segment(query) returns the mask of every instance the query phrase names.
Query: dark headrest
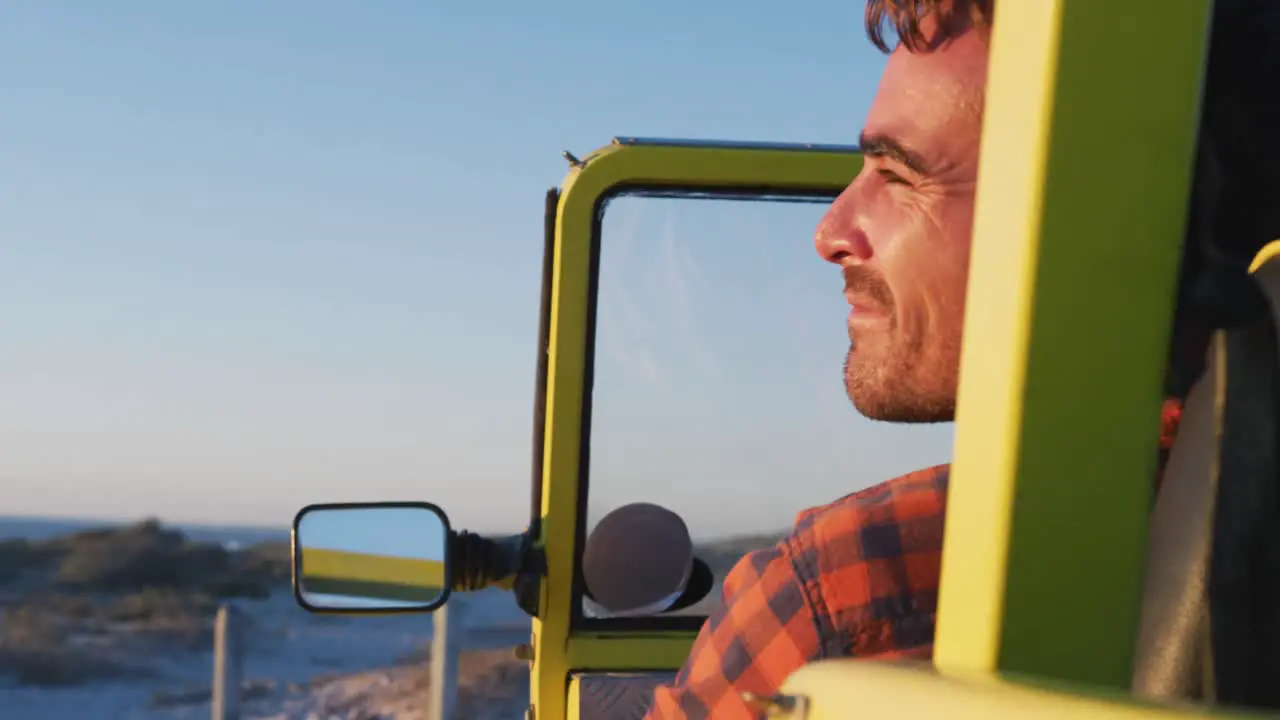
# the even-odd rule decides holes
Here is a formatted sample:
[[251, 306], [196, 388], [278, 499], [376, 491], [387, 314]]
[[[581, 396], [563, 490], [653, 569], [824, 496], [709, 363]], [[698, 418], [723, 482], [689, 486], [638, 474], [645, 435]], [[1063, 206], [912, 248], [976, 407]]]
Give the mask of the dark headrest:
[[1274, 85], [1280, 74], [1280, 4], [1269, 0], [1218, 0], [1215, 4], [1208, 63], [1206, 70], [1192, 190], [1179, 286], [1175, 342], [1167, 393], [1181, 396], [1199, 374], [1205, 341], [1211, 329], [1240, 327], [1266, 315], [1266, 303], [1248, 276], [1248, 264], [1262, 247], [1280, 234], [1280, 99]]

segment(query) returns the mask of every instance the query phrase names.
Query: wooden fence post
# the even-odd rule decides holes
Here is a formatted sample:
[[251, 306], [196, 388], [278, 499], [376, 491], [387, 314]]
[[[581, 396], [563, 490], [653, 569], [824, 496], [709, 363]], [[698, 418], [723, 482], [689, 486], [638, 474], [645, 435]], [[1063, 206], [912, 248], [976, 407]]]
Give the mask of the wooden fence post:
[[214, 658], [211, 700], [212, 720], [239, 720], [244, 653], [244, 615], [231, 604], [223, 604], [219, 608], [216, 618], [214, 632]]
[[428, 715], [429, 720], [454, 720], [457, 710], [458, 665], [465, 630], [465, 605], [456, 596], [452, 601], [436, 610], [433, 616], [433, 635], [429, 667], [430, 675]]

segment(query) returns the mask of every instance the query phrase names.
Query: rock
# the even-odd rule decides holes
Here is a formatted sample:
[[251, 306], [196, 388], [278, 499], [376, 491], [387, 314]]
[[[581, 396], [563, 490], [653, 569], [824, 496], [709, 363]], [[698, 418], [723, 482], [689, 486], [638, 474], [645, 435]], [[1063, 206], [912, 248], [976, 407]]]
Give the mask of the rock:
[[193, 587], [225, 575], [232, 565], [228, 551], [214, 544], [187, 542], [182, 533], [163, 529], [149, 521], [115, 531], [91, 531], [73, 536], [66, 544], [66, 553], [58, 567], [56, 579], [62, 586], [109, 591], [136, 590], [152, 587]]

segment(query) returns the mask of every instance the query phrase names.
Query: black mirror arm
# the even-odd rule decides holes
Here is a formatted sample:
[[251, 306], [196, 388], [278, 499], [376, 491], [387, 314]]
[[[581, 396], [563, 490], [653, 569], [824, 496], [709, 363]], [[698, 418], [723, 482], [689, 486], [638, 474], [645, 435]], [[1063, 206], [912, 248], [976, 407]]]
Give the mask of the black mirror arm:
[[464, 531], [451, 531], [448, 544], [451, 573], [450, 585], [453, 591], [473, 591], [491, 587], [497, 587], [515, 591], [521, 608], [535, 616], [539, 581], [546, 573], [545, 553], [534, 544], [532, 532], [528, 530], [520, 534], [503, 537], [491, 538]]

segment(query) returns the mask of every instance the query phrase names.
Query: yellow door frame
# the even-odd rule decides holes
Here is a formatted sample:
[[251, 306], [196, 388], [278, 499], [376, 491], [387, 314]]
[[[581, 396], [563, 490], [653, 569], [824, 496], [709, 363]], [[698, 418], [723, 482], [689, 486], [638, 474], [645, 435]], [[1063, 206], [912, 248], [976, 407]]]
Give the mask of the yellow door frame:
[[813, 720], [843, 717], [856, 696], [860, 713], [955, 717], [1207, 717], [1209, 710], [1141, 705], [1128, 696], [1141, 598], [1147, 517], [1155, 476], [1158, 423], [1179, 259], [1187, 214], [1212, 0], [1099, 2], [1089, 0], [1001, 2], [993, 33], [963, 347], [954, 466], [950, 485], [934, 663], [938, 673], [845, 660], [811, 664], [791, 676], [782, 692], [801, 698], [805, 712], [782, 715]]
[[1160, 415], [1176, 283], [1190, 189], [1212, 0], [1097, 2], [1090, 0], [1003, 2], [992, 40], [959, 393], [955, 453], [945, 537], [935, 664], [946, 670], [1021, 673], [1110, 687], [1129, 686], [1143, 579], [1147, 516], [1155, 477]]
[[821, 194], [831, 198], [845, 188], [862, 166], [857, 148], [839, 146], [727, 143], [708, 141], [670, 141], [622, 138], [580, 160], [571, 157], [572, 167], [562, 186], [555, 215], [548, 322], [540, 503], [537, 525], [548, 569], [541, 587], [538, 618], [533, 621], [534, 668], [531, 679], [531, 700], [535, 719], [556, 720], [566, 717], [571, 672], [581, 671], [674, 670], [685, 662], [697, 628], [688, 618], [656, 618], [627, 621], [585, 621], [581, 616], [580, 571], [577, 563], [585, 533], [586, 475], [584, 461], [589, 428], [589, 410], [600, 221], [607, 200], [621, 193], [644, 190], [684, 196], [719, 194], [762, 196], [773, 194]]

